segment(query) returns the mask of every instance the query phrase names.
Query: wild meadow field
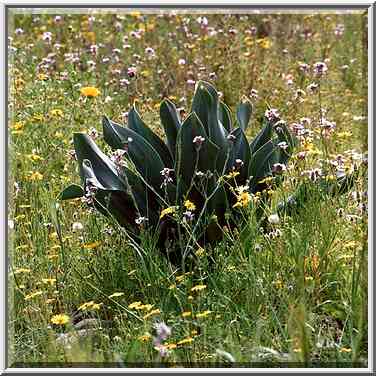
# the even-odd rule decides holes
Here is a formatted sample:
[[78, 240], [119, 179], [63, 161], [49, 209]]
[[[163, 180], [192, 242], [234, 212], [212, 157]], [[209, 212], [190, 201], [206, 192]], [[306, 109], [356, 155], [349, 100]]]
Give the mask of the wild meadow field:
[[[367, 367], [368, 352], [367, 299], [367, 16], [361, 12], [272, 13], [252, 12], [240, 14], [187, 11], [92, 11], [86, 14], [22, 12], [13, 9], [9, 15], [8, 67], [9, 87], [9, 251], [9, 365], [140, 367], [170, 366], [195, 367]], [[166, 141], [166, 126], [160, 122], [161, 102], [173, 109], [178, 131], [192, 125], [205, 130], [213, 115], [230, 145], [234, 134], [242, 134], [243, 159], [237, 156], [231, 169], [217, 174], [218, 192], [226, 185], [228, 202], [223, 217], [210, 210], [210, 173], [196, 168], [212, 164], [210, 150], [222, 151], [208, 139], [214, 135], [203, 131], [179, 150], [180, 161], [163, 170], [157, 162], [173, 159], [175, 151], [169, 143], [167, 155], [160, 155], [153, 149], [133, 149], [139, 139], [132, 136], [120, 147], [111, 148], [104, 140], [103, 116], [125, 127], [139, 115], [155, 135]], [[127, 167], [141, 183], [135, 187], [146, 200], [139, 202], [149, 215], [109, 200], [115, 215], [104, 215], [95, 209], [96, 193], [107, 192], [86, 182], [84, 197], [62, 201], [60, 193], [71, 184], [82, 185], [82, 158], [79, 140], [92, 147], [92, 139], [119, 170]], [[186, 164], [206, 183], [191, 184], [197, 195], [182, 194], [174, 206], [155, 195], [156, 209], [141, 194], [145, 176], [141, 172], [151, 162], [151, 175], [163, 179], [155, 190], [174, 188], [178, 174], [186, 175]], [[279, 155], [286, 155], [284, 162], [272, 163], [265, 175], [249, 174], [263, 164], [250, 144], [265, 126], [278, 131], [278, 124], [287, 128], [290, 138], [278, 143]], [[214, 230], [216, 242], [197, 235], [202, 223]], [[225, 111], [214, 115], [205, 106], [205, 97]], [[86, 170], [101, 181], [107, 171], [101, 167]], [[239, 103], [246, 103], [244, 124], [236, 115]], [[202, 90], [203, 100], [194, 99], [195, 91]], [[169, 249], [173, 249], [175, 259], [169, 258]]]

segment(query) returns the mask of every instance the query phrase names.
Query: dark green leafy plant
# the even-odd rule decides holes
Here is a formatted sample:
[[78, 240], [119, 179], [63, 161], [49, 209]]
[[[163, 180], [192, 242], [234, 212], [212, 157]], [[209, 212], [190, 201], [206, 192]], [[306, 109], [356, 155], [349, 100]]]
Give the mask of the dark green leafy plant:
[[[200, 81], [196, 88], [190, 113], [182, 122], [174, 104], [166, 98], [160, 105], [160, 117], [166, 138], [166, 143], [144, 123], [134, 106], [129, 112], [127, 128], [115, 123], [106, 117], [103, 118], [103, 135], [106, 142], [115, 152], [111, 159], [101, 151], [89, 135], [81, 133], [74, 133], [74, 145], [83, 187], [71, 185], [62, 192], [61, 199], [81, 198], [105, 215], [114, 217], [120, 225], [126, 228], [133, 238], [137, 238], [143, 226], [151, 227], [158, 235], [158, 245], [164, 251], [168, 242], [173, 244], [185, 233], [187, 246], [194, 242], [204, 245], [218, 241], [221, 237], [221, 227], [225, 224], [235, 225], [240, 206], [248, 206], [251, 195], [264, 190], [266, 186], [264, 182], [265, 178], [280, 175], [288, 161], [296, 142], [285, 123], [272, 111], [268, 111], [262, 122], [262, 129], [249, 144], [245, 132], [250, 124], [253, 107], [246, 99], [236, 109], [236, 120], [232, 118], [231, 111], [219, 98], [217, 91], [210, 83]], [[180, 226], [173, 214], [179, 212], [183, 216], [186, 226]]]

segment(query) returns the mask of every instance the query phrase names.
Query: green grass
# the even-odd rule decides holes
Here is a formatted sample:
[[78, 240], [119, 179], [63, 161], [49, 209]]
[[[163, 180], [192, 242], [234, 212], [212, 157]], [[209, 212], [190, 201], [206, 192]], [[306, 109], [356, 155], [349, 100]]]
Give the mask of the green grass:
[[[215, 71], [217, 79], [212, 81], [233, 111], [243, 95], [250, 96], [252, 88], [258, 90], [258, 99], [253, 98], [255, 112], [248, 136], [253, 136], [260, 129], [257, 120], [268, 106], [277, 108], [289, 125], [310, 117], [311, 140], [297, 148], [282, 186], [271, 189], [272, 203], [267, 214], [275, 213], [277, 202], [291, 194], [303, 179], [302, 172], [320, 166], [320, 159], [334, 160], [340, 154], [347, 168], [360, 163], [351, 157], [367, 151], [367, 93], [365, 27], [366, 17], [360, 14], [264, 15], [234, 16], [206, 15], [211, 27], [226, 32], [207, 37], [196, 21], [198, 15], [146, 16], [142, 19], [135, 15], [97, 13], [91, 26], [86, 15], [64, 15], [61, 24], [55, 24], [53, 15], [34, 15], [17, 13], [10, 17], [11, 45], [16, 48], [9, 58], [10, 98], [10, 171], [9, 219], [14, 220], [14, 230], [10, 232], [10, 350], [9, 363], [103, 363], [121, 366], [130, 363], [145, 364], [226, 365], [230, 360], [216, 350], [228, 351], [239, 365], [270, 367], [281, 362], [310, 367], [314, 361], [324, 366], [365, 366], [367, 359], [367, 214], [359, 212], [359, 203], [365, 203], [367, 198], [354, 199], [352, 194], [326, 196], [312, 184], [310, 198], [299, 215], [283, 216], [278, 224], [261, 229], [253, 207], [244, 210], [244, 226], [238, 231], [224, 233], [224, 240], [216, 247], [204, 247], [197, 266], [183, 271], [170, 264], [156, 249], [153, 234], [145, 232], [140, 253], [130, 246], [125, 231], [98, 213], [92, 213], [79, 200], [56, 204], [59, 192], [71, 182], [79, 183], [77, 163], [68, 157], [74, 131], [88, 131], [92, 126], [99, 130], [103, 113], [116, 121], [124, 123], [123, 113], [129, 110], [135, 100], [145, 122], [162, 135], [158, 114], [160, 101], [167, 95], [188, 113], [194, 88], [186, 80], [210, 79], [209, 74]], [[304, 75], [299, 72], [299, 61], [310, 65], [328, 58], [328, 71], [321, 81], [319, 93], [310, 94], [306, 87], [315, 81], [311, 73]], [[96, 318], [94, 329], [79, 341], [66, 346], [56, 341], [57, 334], [78, 332], [74, 325], [85, 318]], [[164, 321], [173, 331], [165, 343], [170, 345], [168, 356], [162, 358], [153, 345], [153, 323]], [[328, 138], [321, 138], [318, 126], [323, 109], [327, 119], [337, 124]], [[79, 86], [96, 86], [102, 94], [92, 100], [80, 96]], [[121, 84], [131, 63], [137, 63], [138, 74], [125, 88]], [[68, 314], [72, 322], [59, 326], [51, 324], [51, 318], [58, 313]], [[352, 191], [362, 194], [366, 189], [366, 178], [359, 177]], [[147, 29], [140, 39], [123, 40], [132, 30]], [[38, 64], [48, 56], [56, 62], [38, 70]], [[337, 38], [333, 32], [337, 24], [344, 24], [344, 34]], [[52, 43], [48, 44], [40, 38], [46, 30], [52, 32]], [[72, 232], [73, 222], [83, 223], [83, 231]], [[97, 56], [92, 55], [89, 48], [95, 42], [99, 47]], [[68, 62], [70, 53], [77, 53], [79, 63]], [[253, 36], [245, 32], [254, 25], [260, 35]], [[86, 68], [89, 59], [97, 62], [92, 72]], [[310, 149], [304, 161], [299, 161], [297, 154]], [[93, 302], [85, 312], [77, 309], [86, 302]], [[147, 57], [146, 47], [154, 48], [155, 57]], [[303, 101], [296, 99], [297, 89], [304, 90]], [[293, 75], [293, 86], [286, 85], [286, 77]], [[183, 30], [184, 24], [192, 31], [188, 37]], [[238, 34], [228, 35], [229, 28], [236, 28]], [[186, 59], [186, 66], [178, 65], [179, 58]], [[23, 28], [23, 34], [15, 35], [15, 28]], [[308, 39], [303, 38], [304, 30], [313, 35]], [[278, 230], [280, 236], [270, 236], [271, 230]], [[61, 72], [67, 72], [67, 80], [61, 80]], [[99, 136], [98, 144], [109, 152]], [[101, 61], [104, 57], [110, 57], [108, 64]], [[132, 309], [133, 302], [142, 302]]]

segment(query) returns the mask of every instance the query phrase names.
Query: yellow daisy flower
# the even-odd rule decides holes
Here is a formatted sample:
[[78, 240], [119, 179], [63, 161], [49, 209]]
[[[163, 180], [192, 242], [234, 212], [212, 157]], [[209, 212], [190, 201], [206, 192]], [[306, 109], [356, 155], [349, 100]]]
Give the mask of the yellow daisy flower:
[[80, 90], [81, 94], [87, 97], [98, 97], [96, 96], [100, 95], [100, 91], [97, 88], [93, 87], [82, 87]]
[[57, 325], [63, 325], [67, 324], [70, 320], [70, 317], [68, 315], [64, 314], [57, 314], [52, 317], [50, 321], [54, 324]]

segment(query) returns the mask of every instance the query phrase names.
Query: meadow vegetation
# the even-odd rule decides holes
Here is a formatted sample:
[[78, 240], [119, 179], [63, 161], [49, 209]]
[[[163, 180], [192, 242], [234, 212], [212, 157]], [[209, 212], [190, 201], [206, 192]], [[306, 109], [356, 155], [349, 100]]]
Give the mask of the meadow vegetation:
[[[65, 365], [72, 364], [115, 366], [248, 366], [269, 367], [281, 365], [327, 367], [366, 366], [368, 353], [367, 298], [367, 16], [361, 13], [280, 14], [276, 13], [212, 14], [193, 12], [93, 12], [89, 14], [35, 14], [12, 10], [9, 19], [9, 209], [9, 364]], [[246, 134], [249, 141], [260, 131], [262, 118], [268, 110], [275, 109], [298, 140], [279, 185], [272, 178], [266, 183], [265, 193], [271, 200], [264, 210], [265, 220], [260, 222], [253, 194], [235, 208], [242, 219], [242, 228], [221, 227], [223, 239], [215, 245], [203, 244], [191, 250], [198, 262], [180, 267], [168, 261], [156, 246], [156, 234], [143, 222], [139, 248], [132, 246], [124, 229], [88, 206], [83, 200], [59, 201], [59, 194], [69, 183], [81, 184], [72, 139], [74, 132], [86, 132], [109, 156], [112, 150], [102, 141], [102, 115], [124, 125], [134, 102], [144, 122], [157, 134], [164, 137], [159, 115], [160, 102], [166, 97], [175, 104], [183, 120], [189, 113], [195, 86], [200, 79], [212, 83], [220, 93], [221, 100], [235, 113], [237, 104], [246, 98], [253, 104], [253, 114]], [[335, 181], [336, 177], [356, 171], [356, 179], [346, 192], [327, 193], [316, 181]], [[308, 187], [305, 201], [298, 212], [278, 211], [278, 204], [303, 185]]]

